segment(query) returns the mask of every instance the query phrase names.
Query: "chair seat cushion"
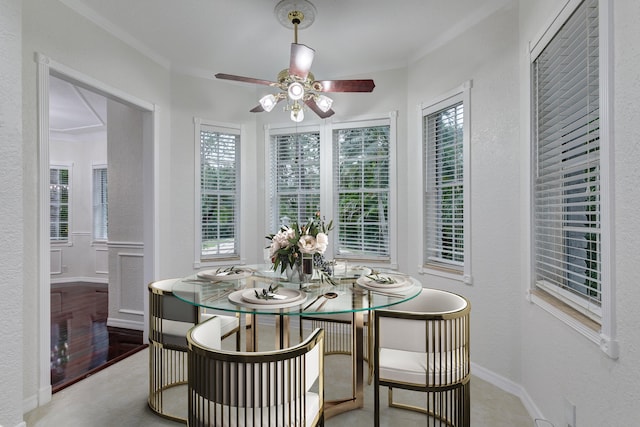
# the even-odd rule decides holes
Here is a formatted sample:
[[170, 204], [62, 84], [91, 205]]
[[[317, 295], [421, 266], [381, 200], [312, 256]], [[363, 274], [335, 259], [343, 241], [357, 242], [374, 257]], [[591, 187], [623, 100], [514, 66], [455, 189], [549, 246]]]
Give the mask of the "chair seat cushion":
[[228, 316], [216, 314], [206, 313], [201, 313], [201, 321], [206, 321], [212, 317], [216, 317], [220, 319], [220, 335], [223, 337], [227, 336], [230, 333], [235, 331], [239, 326], [239, 319], [235, 316]]
[[381, 348], [379, 353], [380, 377], [381, 381], [388, 380], [410, 384], [436, 386], [456, 383], [464, 379], [465, 366], [464, 361], [453, 352], [433, 353], [424, 353], [385, 348]]
[[[212, 425], [222, 425], [230, 427], [277, 426], [304, 426], [309, 427], [314, 425], [313, 423], [317, 415], [320, 411], [320, 399], [318, 394], [311, 392], [305, 394], [305, 405], [306, 421], [303, 425], [301, 414], [293, 414], [296, 418], [290, 421], [288, 412], [289, 408], [283, 405], [258, 408], [247, 408], [223, 405], [211, 402], [208, 402], [210, 411], [215, 411], [215, 416], [216, 422]], [[290, 411], [294, 411], [296, 404], [292, 402]], [[196, 425], [209, 420], [197, 420]], [[201, 408], [198, 412], [203, 414], [207, 412]], [[245, 416], [249, 422], [245, 424]]]
[[[187, 332], [195, 325], [188, 322], [181, 322], [164, 319], [162, 322], [162, 327], [163, 333], [161, 339], [162, 344], [184, 348], [186, 352], [187, 344], [187, 340], [186, 338]], [[208, 331], [211, 332], [208, 335], [212, 337], [219, 337], [221, 334], [221, 325], [222, 321], [217, 321], [213, 322], [209, 321], [212, 317], [220, 317], [218, 316], [211, 316], [200, 325], [204, 328], [204, 334]]]

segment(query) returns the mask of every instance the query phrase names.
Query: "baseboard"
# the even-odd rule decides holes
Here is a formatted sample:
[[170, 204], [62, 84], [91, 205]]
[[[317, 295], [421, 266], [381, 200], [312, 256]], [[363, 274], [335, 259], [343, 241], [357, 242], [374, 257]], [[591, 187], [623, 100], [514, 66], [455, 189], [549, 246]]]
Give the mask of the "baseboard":
[[104, 284], [108, 284], [108, 278], [94, 277], [59, 277], [57, 278], [51, 278], [49, 283], [54, 284], [68, 283], [79, 282], [91, 283]]
[[144, 331], [146, 326], [144, 321], [136, 321], [113, 318], [109, 317], [107, 321], [107, 326], [120, 328], [137, 330]]
[[472, 362], [472, 375], [477, 377], [497, 387], [506, 392], [516, 396], [519, 398], [532, 419], [543, 418], [542, 414], [533, 400], [522, 386], [508, 379]]

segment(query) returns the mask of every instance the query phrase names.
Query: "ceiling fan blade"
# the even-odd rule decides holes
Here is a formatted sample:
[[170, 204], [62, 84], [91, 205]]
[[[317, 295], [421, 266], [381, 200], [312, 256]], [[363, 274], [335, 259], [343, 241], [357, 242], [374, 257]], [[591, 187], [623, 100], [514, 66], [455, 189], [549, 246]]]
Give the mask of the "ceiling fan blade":
[[321, 91], [326, 92], [372, 92], [375, 86], [374, 81], [370, 79], [361, 79], [359, 80], [326, 80], [316, 81], [312, 84], [315, 88], [318, 84], [322, 87]]
[[305, 101], [305, 104], [321, 118], [326, 118], [331, 116], [336, 113], [331, 109], [329, 109], [326, 113], [321, 110], [313, 99], [309, 99]]
[[263, 112], [265, 111], [261, 105], [259, 103], [257, 106], [250, 110], [250, 112], [256, 113]]
[[270, 86], [277, 85], [277, 83], [271, 81], [260, 79], [253, 78], [234, 75], [221, 73], [218, 73], [214, 76], [219, 79], [231, 80], [236, 81], [257, 84], [266, 85]]
[[289, 74], [297, 76], [304, 80], [309, 73], [314, 57], [315, 50], [302, 44], [292, 43], [291, 48]]

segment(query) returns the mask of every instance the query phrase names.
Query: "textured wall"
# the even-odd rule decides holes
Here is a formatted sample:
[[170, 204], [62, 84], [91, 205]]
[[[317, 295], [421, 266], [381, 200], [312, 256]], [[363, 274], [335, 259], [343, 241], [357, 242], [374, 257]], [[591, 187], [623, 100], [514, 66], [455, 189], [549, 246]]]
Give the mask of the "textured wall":
[[[522, 303], [522, 385], [543, 414], [557, 426], [565, 426], [565, 399], [576, 406], [577, 425], [581, 427], [626, 426], [638, 425], [640, 392], [638, 385], [640, 378], [640, 336], [638, 302], [640, 296], [638, 258], [638, 246], [640, 230], [638, 187], [640, 156], [640, 127], [637, 119], [640, 115], [640, 107], [637, 100], [640, 95], [640, 31], [637, 23], [640, 16], [640, 3], [632, 0], [615, 0], [613, 21], [614, 29], [614, 60], [613, 75], [615, 84], [613, 133], [614, 160], [615, 228], [613, 239], [615, 245], [613, 270], [615, 291], [616, 317], [620, 354], [617, 360], [610, 359], [596, 345], [535, 305]], [[523, 72], [529, 65], [525, 56], [527, 43], [537, 38], [559, 9], [560, 2], [549, 0], [533, 2], [521, 0], [520, 24], [522, 63]], [[522, 91], [528, 91], [527, 81], [522, 79]]]
[[0, 281], [0, 342], [3, 343], [0, 347], [0, 425], [15, 426], [22, 422], [22, 398], [23, 380], [22, 373], [23, 265], [23, 240], [22, 155], [22, 126], [21, 115], [22, 111], [21, 68], [21, 0], [3, 0], [0, 4], [0, 71], [0, 184], [0, 231], [0, 270], [2, 277]]
[[[517, 110], [518, 94], [518, 8], [513, 6], [504, 8], [429, 54], [409, 67], [408, 100], [410, 114], [408, 118], [409, 144], [407, 152], [409, 197], [406, 223], [414, 227], [407, 231], [405, 242], [411, 242], [411, 233], [422, 234], [414, 229], [422, 223], [423, 208], [422, 203], [423, 180], [422, 175], [422, 138], [418, 125], [418, 106], [423, 103], [427, 105], [471, 79], [470, 105], [465, 106], [465, 120], [470, 120], [470, 165], [466, 165], [470, 174], [471, 219], [467, 226], [471, 234], [471, 267], [472, 285], [427, 274], [419, 276], [425, 286], [457, 292], [469, 298], [472, 305], [471, 352], [474, 363], [516, 383], [520, 380], [519, 316], [518, 302], [522, 297], [519, 285], [519, 216], [518, 114]], [[421, 253], [409, 252], [408, 270], [415, 275], [421, 262]]]

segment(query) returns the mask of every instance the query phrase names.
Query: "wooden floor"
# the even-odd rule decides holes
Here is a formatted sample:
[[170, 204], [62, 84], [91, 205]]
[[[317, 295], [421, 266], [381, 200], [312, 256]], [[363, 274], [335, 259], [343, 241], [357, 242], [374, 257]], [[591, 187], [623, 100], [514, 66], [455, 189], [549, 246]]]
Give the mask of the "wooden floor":
[[142, 335], [142, 331], [107, 327], [108, 303], [108, 284], [73, 282], [73, 283], [51, 284], [51, 382], [54, 393], [144, 348]]

